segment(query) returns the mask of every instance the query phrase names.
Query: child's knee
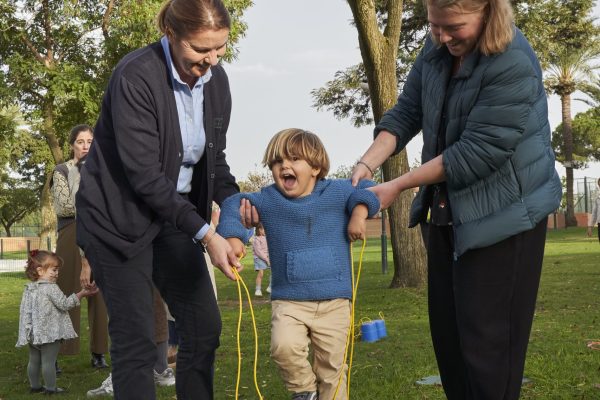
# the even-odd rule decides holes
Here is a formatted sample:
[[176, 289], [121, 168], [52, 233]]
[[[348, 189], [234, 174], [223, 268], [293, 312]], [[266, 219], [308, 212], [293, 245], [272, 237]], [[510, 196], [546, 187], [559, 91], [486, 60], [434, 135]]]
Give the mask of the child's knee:
[[271, 353], [271, 357], [275, 360], [289, 360], [294, 359], [300, 357], [306, 357], [308, 352], [307, 347], [303, 344], [296, 341], [288, 335], [281, 335], [283, 336], [276, 339], [272, 338], [270, 351]]

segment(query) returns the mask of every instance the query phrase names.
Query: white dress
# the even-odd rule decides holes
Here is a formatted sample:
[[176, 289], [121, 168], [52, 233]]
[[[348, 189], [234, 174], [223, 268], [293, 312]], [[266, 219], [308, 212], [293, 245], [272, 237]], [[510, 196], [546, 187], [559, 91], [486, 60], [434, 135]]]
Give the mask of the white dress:
[[19, 332], [16, 347], [21, 347], [29, 344], [37, 345], [52, 343], [58, 340], [77, 338], [67, 311], [75, 307], [79, 306], [80, 302], [76, 295], [65, 296], [56, 283], [39, 280], [26, 284], [20, 307]]

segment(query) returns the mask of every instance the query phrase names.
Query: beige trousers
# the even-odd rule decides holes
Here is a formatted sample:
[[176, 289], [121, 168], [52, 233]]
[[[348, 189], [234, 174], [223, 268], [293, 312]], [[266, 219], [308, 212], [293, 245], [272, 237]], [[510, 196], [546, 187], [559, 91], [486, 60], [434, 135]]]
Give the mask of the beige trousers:
[[[346, 382], [347, 366], [343, 361], [348, 331], [350, 324], [350, 303], [348, 299], [337, 299], [325, 301], [295, 301], [273, 300], [272, 308], [271, 356], [278, 368], [288, 390], [295, 393], [307, 391], [318, 391], [320, 400], [332, 400], [340, 378], [342, 380], [335, 400], [347, 400]], [[308, 359], [310, 345], [312, 345], [313, 358], [312, 367]]]

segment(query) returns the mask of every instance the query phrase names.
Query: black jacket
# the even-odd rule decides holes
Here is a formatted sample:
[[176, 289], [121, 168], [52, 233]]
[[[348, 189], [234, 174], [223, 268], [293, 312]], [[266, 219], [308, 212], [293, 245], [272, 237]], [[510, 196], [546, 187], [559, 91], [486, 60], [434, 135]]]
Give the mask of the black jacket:
[[213, 200], [219, 204], [227, 197], [239, 191], [225, 158], [226, 136], [231, 110], [231, 98], [227, 75], [221, 66], [212, 67], [212, 77], [204, 87], [204, 124], [206, 135], [205, 153], [194, 169], [190, 201], [183, 199], [177, 192], [176, 188], [183, 152], [177, 109], [170, 76], [161, 44], [157, 42], [127, 55], [119, 62], [112, 75], [103, 100], [101, 113], [95, 128], [94, 141], [81, 174], [81, 185], [76, 197], [77, 217], [77, 242], [83, 249], [97, 241], [127, 258], [135, 255], [152, 241], [164, 223], [168, 222], [193, 237], [210, 218], [210, 208]]

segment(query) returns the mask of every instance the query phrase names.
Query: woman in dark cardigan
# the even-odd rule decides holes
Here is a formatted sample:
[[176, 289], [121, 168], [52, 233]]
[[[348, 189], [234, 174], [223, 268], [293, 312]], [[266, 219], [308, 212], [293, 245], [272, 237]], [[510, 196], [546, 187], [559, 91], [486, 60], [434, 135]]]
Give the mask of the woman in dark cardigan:
[[207, 250], [213, 263], [231, 279], [235, 279], [232, 267], [242, 269], [237, 257], [243, 248], [234, 249], [210, 227], [210, 208], [213, 200], [219, 205], [227, 197], [239, 191], [225, 158], [226, 136], [231, 110], [231, 98], [227, 75], [217, 61], [225, 53], [230, 27], [230, 18], [221, 0], [168, 0], [158, 15], [158, 25], [164, 35], [161, 40], [128, 54], [117, 65], [108, 84], [95, 130], [94, 142], [82, 172], [82, 184], [77, 196], [77, 239], [89, 260], [108, 307], [115, 398], [153, 400], [155, 396], [153, 369], [156, 354], [152, 319], [152, 286], [156, 286], [176, 321], [176, 329], [180, 340], [176, 376], [176, 391], [179, 399], [213, 399], [213, 363], [221, 329], [220, 315], [203, 254]]

